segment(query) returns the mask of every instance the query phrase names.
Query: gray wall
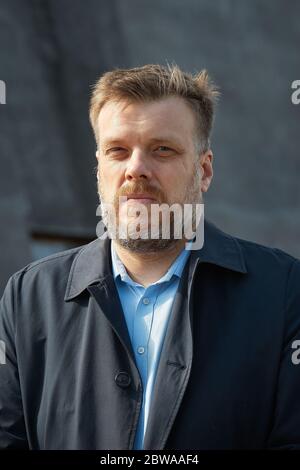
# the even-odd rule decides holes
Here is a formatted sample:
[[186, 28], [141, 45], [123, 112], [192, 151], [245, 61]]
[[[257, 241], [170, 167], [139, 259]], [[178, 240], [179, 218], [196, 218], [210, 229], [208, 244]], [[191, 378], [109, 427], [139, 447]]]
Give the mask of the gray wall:
[[300, 170], [299, 146], [300, 142], [300, 107], [291, 103], [291, 82], [300, 78], [300, 2], [279, 0], [123, 0], [5, 0], [0, 2], [0, 79], [5, 80], [7, 88], [7, 103], [0, 106], [0, 243], [0, 293], [11, 274], [37, 257], [91, 240], [96, 237], [96, 218], [97, 198], [93, 136], [88, 121], [88, 102], [91, 86], [102, 72], [113, 67], [128, 67], [150, 63], [174, 62], [192, 73], [206, 67], [220, 88], [222, 95], [217, 111], [212, 146], [214, 154], [214, 179], [206, 199], [205, 214], [223, 229], [238, 236], [283, 249], [300, 258], [300, 191], [298, 181]]

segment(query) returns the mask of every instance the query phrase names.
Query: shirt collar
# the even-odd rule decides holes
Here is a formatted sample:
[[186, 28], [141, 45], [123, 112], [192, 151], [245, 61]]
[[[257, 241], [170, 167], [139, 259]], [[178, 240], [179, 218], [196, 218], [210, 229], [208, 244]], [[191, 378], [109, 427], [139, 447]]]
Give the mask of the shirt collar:
[[[80, 294], [90, 285], [96, 283], [103, 283], [107, 277], [113, 277], [111, 254], [111, 241], [109, 238], [103, 239], [98, 238], [93, 241], [81, 247], [74, 257], [70, 270], [64, 300], [68, 301], [74, 298]], [[224, 268], [243, 273], [247, 273], [247, 270], [241, 245], [238, 239], [224, 232], [218, 228], [211, 222], [206, 219], [204, 221], [204, 244], [202, 248], [198, 250], [192, 250], [190, 254], [190, 261], [193, 265], [198, 259], [200, 263], [204, 262], [214, 264]]]
[[[170, 281], [173, 276], [181, 277], [184, 266], [189, 256], [190, 250], [183, 249], [173, 262], [166, 273], [157, 281], [152, 284], [158, 284]], [[120, 278], [124, 282], [128, 283], [135, 286], [140, 286], [140, 284], [132, 280], [132, 279], [128, 274], [126, 269], [124, 265], [120, 259], [116, 251], [114, 241], [112, 241], [111, 246], [112, 270], [114, 279]]]

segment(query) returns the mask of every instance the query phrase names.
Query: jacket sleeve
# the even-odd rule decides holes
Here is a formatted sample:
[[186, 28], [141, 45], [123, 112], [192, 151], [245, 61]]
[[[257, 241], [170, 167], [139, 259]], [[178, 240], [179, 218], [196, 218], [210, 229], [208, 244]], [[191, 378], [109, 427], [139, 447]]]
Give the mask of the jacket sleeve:
[[19, 379], [17, 357], [15, 345], [14, 308], [14, 277], [12, 276], [8, 281], [4, 293], [0, 302], [0, 449], [28, 449], [28, 443], [26, 437], [26, 433], [23, 413], [21, 393]]
[[267, 445], [268, 448], [281, 449], [300, 449], [300, 408], [299, 404], [300, 390], [300, 261], [296, 259], [292, 263], [288, 277], [286, 290], [285, 311], [285, 317], [281, 355], [278, 378], [273, 422]]

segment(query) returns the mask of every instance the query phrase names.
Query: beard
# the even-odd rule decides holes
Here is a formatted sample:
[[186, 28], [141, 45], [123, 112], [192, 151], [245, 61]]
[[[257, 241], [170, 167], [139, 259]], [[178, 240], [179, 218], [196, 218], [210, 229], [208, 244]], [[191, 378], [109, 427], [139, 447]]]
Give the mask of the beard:
[[[200, 186], [200, 171], [198, 162], [195, 163], [192, 175], [186, 186], [186, 190], [184, 195], [181, 200], [173, 201], [170, 205], [167, 201], [167, 198], [164, 192], [150, 185], [144, 180], [138, 180], [134, 183], [125, 185], [117, 191], [112, 202], [105, 201], [102, 180], [100, 171], [98, 183], [98, 190], [99, 200], [104, 209], [102, 209], [102, 220], [107, 230], [109, 237], [114, 239], [118, 244], [132, 252], [141, 253], [147, 253], [171, 250], [179, 243], [188, 238], [183, 234], [186, 232], [184, 224], [189, 223], [193, 234], [197, 228], [198, 223], [197, 206], [203, 202]], [[142, 208], [140, 204], [132, 206], [133, 212], [131, 219], [121, 215], [122, 209], [122, 202], [120, 203], [120, 197], [126, 197], [130, 194], [137, 194], [145, 193], [156, 200], [151, 204], [145, 205], [141, 217], [140, 214]], [[165, 211], [160, 212], [154, 221], [151, 213], [154, 205], [158, 208], [164, 207]], [[186, 211], [187, 204], [189, 212], [187, 217], [181, 215]], [[127, 216], [129, 211], [127, 205]], [[150, 217], [150, 224], [148, 221]]]

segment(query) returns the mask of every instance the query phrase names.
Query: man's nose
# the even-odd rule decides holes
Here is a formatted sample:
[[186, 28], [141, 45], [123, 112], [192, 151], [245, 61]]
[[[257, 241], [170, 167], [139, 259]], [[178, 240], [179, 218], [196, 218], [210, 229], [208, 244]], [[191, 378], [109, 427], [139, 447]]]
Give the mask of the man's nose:
[[140, 178], [151, 179], [151, 171], [150, 166], [149, 157], [146, 152], [139, 150], [134, 150], [128, 160], [125, 176], [126, 180], [131, 180]]

